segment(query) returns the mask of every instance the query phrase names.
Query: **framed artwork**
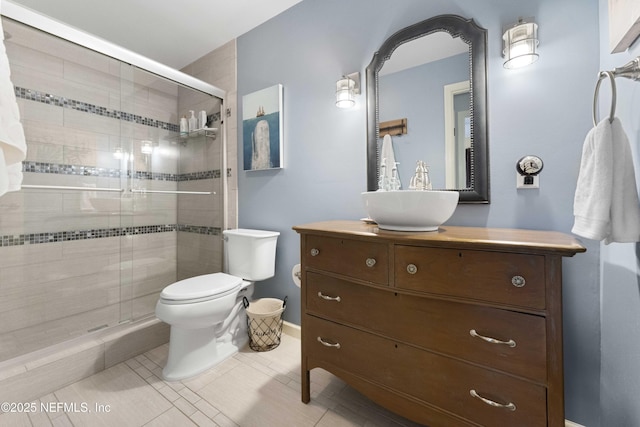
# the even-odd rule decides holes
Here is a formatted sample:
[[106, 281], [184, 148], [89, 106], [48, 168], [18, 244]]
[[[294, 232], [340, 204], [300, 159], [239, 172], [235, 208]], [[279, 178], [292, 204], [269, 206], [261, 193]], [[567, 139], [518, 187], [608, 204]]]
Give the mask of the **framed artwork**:
[[608, 0], [609, 24], [609, 40], [611, 53], [623, 52], [631, 46], [640, 34], [640, 2], [637, 0]]
[[278, 84], [243, 96], [242, 103], [243, 149], [243, 162], [245, 171], [251, 171], [283, 168], [283, 88], [282, 84]]

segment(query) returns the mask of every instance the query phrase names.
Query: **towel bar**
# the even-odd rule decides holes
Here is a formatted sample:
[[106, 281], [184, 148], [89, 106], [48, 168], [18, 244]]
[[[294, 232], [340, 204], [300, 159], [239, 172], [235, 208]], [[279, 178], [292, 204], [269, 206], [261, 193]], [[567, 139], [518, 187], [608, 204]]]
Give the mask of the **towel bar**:
[[622, 77], [631, 79], [636, 81], [640, 80], [640, 56], [634, 59], [623, 66], [615, 68], [613, 71], [601, 71], [599, 74], [594, 93], [593, 108], [593, 123], [595, 127], [597, 124], [597, 117], [596, 112], [600, 86], [603, 79], [609, 77], [611, 85], [612, 95], [611, 107], [608, 121], [613, 122], [616, 106], [617, 98], [617, 94], [615, 81], [615, 77]]
[[400, 136], [407, 133], [407, 118], [402, 118], [404, 119], [400, 119], [383, 122], [379, 123], [379, 137], [381, 138], [388, 134], [392, 136]]
[[[121, 188], [84, 187], [64, 186], [34, 185], [22, 185], [21, 189], [31, 189], [54, 190], [73, 190], [80, 191], [103, 192], [124, 192], [125, 190]], [[202, 195], [215, 195], [217, 192], [199, 191], [183, 191], [161, 190], [130, 189], [131, 193], [147, 193], [170, 194], [179, 194]]]
[[615, 76], [613, 72], [609, 71], [601, 71], [596, 85], [593, 102], [593, 123], [595, 127], [597, 125], [597, 121], [596, 112], [599, 94], [599, 90], [601, 83], [604, 78], [609, 77], [611, 85], [611, 107], [609, 117], [609, 121], [613, 122], [614, 119], [617, 100], [617, 91], [615, 81]]
[[143, 193], [143, 194], [147, 193], [168, 194], [174, 194], [195, 195], [215, 195], [215, 192], [201, 191], [186, 191], [164, 190], [157, 190], [135, 189], [130, 189], [131, 193]]
[[54, 190], [73, 190], [80, 191], [103, 192], [124, 192], [124, 189], [118, 188], [87, 187], [63, 186], [37, 185], [22, 185], [21, 188], [24, 189], [31, 189]]

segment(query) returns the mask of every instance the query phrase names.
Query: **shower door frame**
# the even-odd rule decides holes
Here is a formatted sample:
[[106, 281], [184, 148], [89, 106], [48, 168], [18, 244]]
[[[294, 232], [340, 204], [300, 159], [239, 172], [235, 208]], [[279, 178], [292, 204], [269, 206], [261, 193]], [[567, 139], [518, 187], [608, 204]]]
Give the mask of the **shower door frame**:
[[136, 67], [186, 87], [221, 99], [221, 114], [223, 118], [221, 127], [222, 145], [222, 174], [223, 201], [225, 208], [223, 214], [223, 229], [227, 229], [228, 223], [227, 207], [228, 199], [228, 188], [227, 140], [226, 125], [224, 119], [227, 111], [226, 102], [226, 91], [187, 74], [110, 42], [52, 19], [8, 0], [2, 0], [1, 15], [50, 34]]
[[1, 15], [82, 46], [97, 52], [129, 64], [193, 89], [222, 99], [224, 105], [227, 93], [223, 90], [189, 75], [100, 38], [66, 25], [7, 0], [3, 0]]
[[[225, 118], [226, 114], [226, 91], [182, 72], [105, 40], [52, 19], [8, 0], [3, 0], [0, 15], [41, 31], [104, 55], [177, 84], [186, 88], [194, 90], [221, 100], [221, 123], [219, 135], [221, 139], [222, 195], [223, 210], [222, 217], [222, 229], [228, 228], [228, 177], [227, 138]], [[117, 189], [121, 192], [135, 191], [131, 189]], [[42, 188], [47, 186], [33, 186], [25, 185], [25, 188], [36, 187]], [[120, 322], [128, 320], [122, 318], [122, 312]], [[117, 191], [114, 189], [105, 189], [109, 191]], [[190, 193], [177, 191], [174, 193]]]

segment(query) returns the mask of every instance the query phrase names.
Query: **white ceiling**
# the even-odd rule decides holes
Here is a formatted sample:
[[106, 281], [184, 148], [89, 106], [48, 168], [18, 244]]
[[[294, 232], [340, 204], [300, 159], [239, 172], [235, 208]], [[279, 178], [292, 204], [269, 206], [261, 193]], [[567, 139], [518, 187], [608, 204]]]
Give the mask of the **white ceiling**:
[[180, 69], [216, 48], [256, 27], [302, 0], [113, 0], [10, 0], [13, 2], [104, 39], [176, 69]]

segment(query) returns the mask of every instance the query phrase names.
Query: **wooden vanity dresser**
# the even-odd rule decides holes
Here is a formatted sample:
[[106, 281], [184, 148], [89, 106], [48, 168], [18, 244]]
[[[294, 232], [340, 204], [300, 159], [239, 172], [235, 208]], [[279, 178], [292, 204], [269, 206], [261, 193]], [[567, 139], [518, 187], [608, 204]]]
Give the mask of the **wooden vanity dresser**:
[[377, 226], [356, 221], [328, 221], [297, 226], [293, 228], [300, 234], [302, 271], [302, 402], [310, 402], [310, 370], [319, 367], [331, 372], [377, 403], [407, 418], [432, 427], [471, 426], [564, 426], [562, 327], [562, 259], [586, 250], [575, 238], [558, 232], [442, 226], [435, 232], [408, 233], [379, 230]]

